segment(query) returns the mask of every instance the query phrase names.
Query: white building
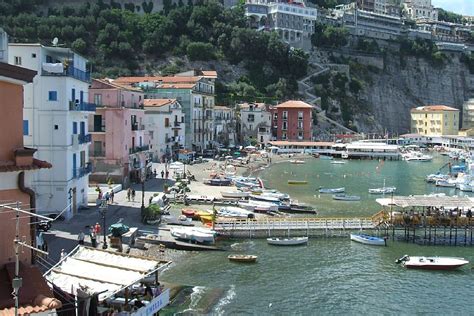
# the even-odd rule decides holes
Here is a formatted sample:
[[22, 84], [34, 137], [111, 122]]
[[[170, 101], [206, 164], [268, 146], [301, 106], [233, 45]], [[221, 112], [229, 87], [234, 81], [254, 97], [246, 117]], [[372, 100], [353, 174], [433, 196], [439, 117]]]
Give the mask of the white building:
[[37, 149], [37, 158], [51, 163], [53, 167], [36, 173], [32, 183], [33, 188], [37, 195], [37, 207], [39, 213], [55, 213], [66, 210], [64, 214], [66, 218], [71, 218], [81, 206], [87, 205], [88, 177], [91, 170], [88, 147], [91, 141], [91, 137], [87, 130], [88, 122], [88, 116], [95, 112], [95, 105], [87, 103], [90, 74], [86, 68], [87, 60], [67, 48], [53, 47], [46, 47], [40, 44], [9, 44], [9, 63], [33, 70], [38, 72], [33, 81], [24, 88], [24, 125], [27, 131], [24, 137], [24, 145]]
[[400, 36], [403, 24], [403, 23], [400, 17], [360, 10], [350, 9], [343, 11], [343, 24], [350, 30], [351, 34], [359, 36], [364, 36], [372, 38], [388, 40], [391, 39], [395, 40]]
[[[253, 140], [260, 142], [259, 133], [260, 129], [262, 131], [260, 136], [265, 135], [264, 142], [268, 134], [268, 138], [271, 134], [271, 123], [272, 115], [271, 113], [264, 103], [244, 103], [239, 105], [240, 113], [240, 139], [241, 143], [245, 144]], [[265, 131], [262, 129], [265, 128]]]
[[0, 62], [8, 63], [8, 35], [0, 26]]
[[436, 21], [438, 20], [438, 10], [431, 4], [431, 0], [404, 0], [403, 7], [404, 7], [404, 11], [407, 17], [415, 20], [421, 18], [425, 18]]
[[237, 121], [234, 109], [228, 107], [222, 106], [214, 106], [214, 138], [216, 142], [225, 146], [231, 145], [235, 145], [237, 142]]
[[464, 129], [470, 129], [474, 128], [474, 98], [470, 98], [470, 99], [464, 102], [462, 110], [462, 118], [463, 116], [462, 127]]
[[181, 104], [175, 99], [144, 99], [146, 129], [148, 129], [150, 141], [150, 150], [152, 153], [154, 161], [162, 161], [165, 159], [177, 159], [178, 150], [185, 148], [185, 116]]

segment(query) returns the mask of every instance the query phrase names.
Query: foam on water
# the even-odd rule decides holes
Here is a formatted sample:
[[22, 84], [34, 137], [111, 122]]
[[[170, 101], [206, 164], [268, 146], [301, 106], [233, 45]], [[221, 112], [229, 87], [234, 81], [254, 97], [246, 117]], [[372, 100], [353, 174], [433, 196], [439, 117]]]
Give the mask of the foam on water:
[[213, 314], [218, 315], [224, 315], [224, 307], [230, 303], [235, 297], [236, 296], [235, 285], [232, 284], [229, 289], [228, 291], [227, 289], [225, 296], [223, 296], [221, 300], [217, 303], [215, 307], [214, 306]]

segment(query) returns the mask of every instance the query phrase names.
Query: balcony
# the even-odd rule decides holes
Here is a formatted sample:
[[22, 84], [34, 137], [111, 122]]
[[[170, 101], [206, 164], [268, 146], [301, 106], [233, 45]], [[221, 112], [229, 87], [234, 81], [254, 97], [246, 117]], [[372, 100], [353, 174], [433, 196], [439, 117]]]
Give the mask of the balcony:
[[173, 124], [173, 128], [181, 128], [181, 122], [177, 121], [174, 121]]
[[131, 125], [131, 130], [134, 131], [138, 131], [146, 129], [144, 128], [146, 127], [142, 124], [134, 123]]
[[149, 146], [147, 145], [143, 146], [137, 146], [129, 149], [129, 154], [132, 154], [140, 152], [149, 150]]
[[[53, 72], [46, 70], [43, 68], [41, 72], [42, 77], [43, 76], [64, 76], [71, 77], [75, 79], [89, 83], [91, 82], [91, 79], [90, 72], [86, 72], [78, 69], [72, 66], [68, 66], [61, 72]], [[43, 64], [43, 67], [45, 67], [45, 64]]]
[[101, 150], [92, 150], [94, 151], [90, 151], [89, 154], [92, 157], [105, 157], [105, 151]]
[[90, 143], [92, 140], [91, 134], [79, 134], [78, 137], [79, 144], [81, 144]]
[[86, 102], [76, 103], [72, 101], [70, 101], [69, 104], [69, 110], [72, 111], [80, 111], [95, 112], [96, 110], [96, 106], [94, 103], [90, 103]]
[[83, 177], [91, 173], [92, 171], [92, 164], [90, 163], [86, 163], [86, 165], [75, 170], [73, 170], [73, 178], [78, 179]]

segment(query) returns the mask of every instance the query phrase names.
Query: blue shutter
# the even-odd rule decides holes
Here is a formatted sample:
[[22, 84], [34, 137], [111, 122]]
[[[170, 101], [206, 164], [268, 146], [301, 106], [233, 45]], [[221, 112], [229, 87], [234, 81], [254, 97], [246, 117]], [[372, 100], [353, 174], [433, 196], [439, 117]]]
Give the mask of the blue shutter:
[[74, 135], [77, 134], [78, 129], [77, 128], [77, 122], [73, 122], [73, 133]]
[[57, 91], [49, 91], [48, 96], [48, 100], [51, 101], [57, 101]]
[[27, 120], [23, 120], [23, 135], [29, 135], [29, 121]]

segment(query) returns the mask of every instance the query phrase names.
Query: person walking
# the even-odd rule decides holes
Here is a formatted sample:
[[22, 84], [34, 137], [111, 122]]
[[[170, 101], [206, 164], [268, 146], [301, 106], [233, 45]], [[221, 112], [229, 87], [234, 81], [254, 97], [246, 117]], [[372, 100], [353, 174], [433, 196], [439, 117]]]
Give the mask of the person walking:
[[61, 249], [60, 256], [60, 260], [64, 259], [67, 255], [66, 251], [64, 250], [66, 249]]
[[101, 227], [99, 223], [97, 222], [94, 227], [94, 232], [96, 235], [100, 235], [101, 229]]
[[110, 201], [112, 205], [114, 202], [114, 196], [115, 194], [113, 190], [110, 192]]
[[166, 169], [165, 176], [167, 180], [169, 176], [169, 171], [167, 170]]
[[94, 248], [96, 248], [97, 244], [97, 239], [95, 231], [94, 232], [93, 228], [90, 234], [91, 242], [91, 246]]
[[134, 189], [133, 188], [131, 192], [131, 196], [133, 203], [135, 200], [135, 195], [136, 193]]
[[109, 192], [106, 192], [104, 195], [104, 197], [106, 201], [106, 202], [108, 205], [110, 200], [110, 196]]
[[130, 197], [132, 194], [132, 189], [128, 188], [127, 193], [127, 199], [130, 203]]
[[78, 236], [78, 241], [79, 245], [84, 245], [85, 233], [84, 235], [83, 231], [80, 231], [79, 235]]
[[163, 169], [161, 172], [161, 176], [164, 180], [164, 178], [165, 173]]

